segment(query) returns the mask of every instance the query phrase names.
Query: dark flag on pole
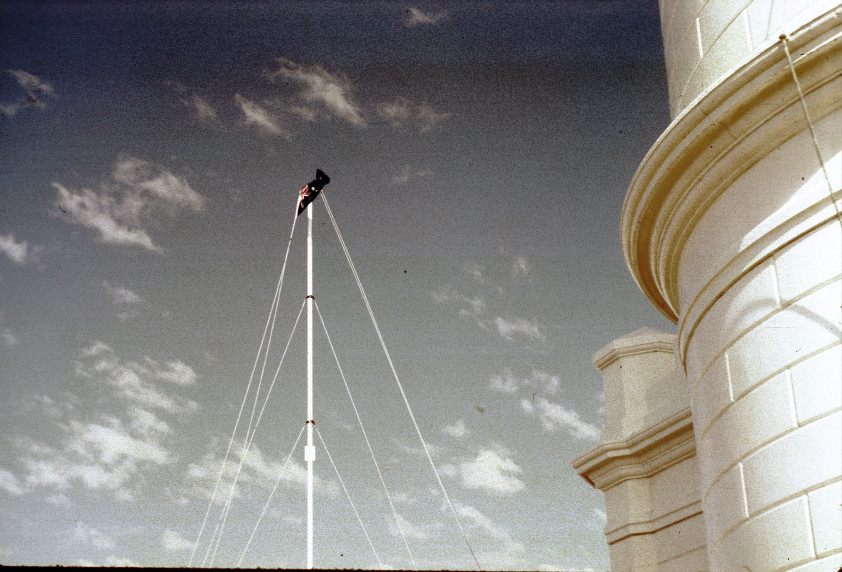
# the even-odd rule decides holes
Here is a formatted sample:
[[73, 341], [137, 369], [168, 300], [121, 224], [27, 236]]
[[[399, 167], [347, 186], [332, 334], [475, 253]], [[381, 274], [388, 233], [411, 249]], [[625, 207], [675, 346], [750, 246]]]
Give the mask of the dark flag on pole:
[[317, 169], [315, 179], [302, 187], [299, 195], [298, 210], [298, 215], [300, 215], [317, 196], [324, 186], [330, 182], [330, 178], [325, 173], [319, 169]]

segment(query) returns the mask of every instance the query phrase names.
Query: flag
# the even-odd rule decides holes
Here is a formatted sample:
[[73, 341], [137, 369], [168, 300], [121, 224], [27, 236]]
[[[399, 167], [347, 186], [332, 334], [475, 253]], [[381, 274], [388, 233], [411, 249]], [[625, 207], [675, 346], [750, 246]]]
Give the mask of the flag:
[[307, 207], [318, 195], [326, 184], [330, 183], [330, 179], [325, 173], [319, 169], [316, 170], [316, 178], [301, 188], [299, 196], [298, 206], [298, 210], [297, 214], [300, 215]]

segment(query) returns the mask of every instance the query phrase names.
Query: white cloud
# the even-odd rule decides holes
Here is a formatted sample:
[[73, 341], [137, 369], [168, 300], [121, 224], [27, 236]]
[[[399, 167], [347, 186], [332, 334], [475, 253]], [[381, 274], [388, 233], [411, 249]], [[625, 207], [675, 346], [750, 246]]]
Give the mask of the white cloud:
[[162, 540], [162, 544], [167, 552], [182, 551], [192, 550], [193, 543], [178, 532], [173, 530], [168, 529], [163, 533]]
[[459, 506], [457, 510], [460, 516], [468, 521], [468, 525], [477, 531], [479, 535], [493, 540], [494, 549], [484, 551], [479, 554], [480, 561], [484, 563], [492, 563], [494, 569], [514, 568], [519, 569], [531, 567], [524, 559], [526, 549], [524, 545], [512, 538], [508, 530], [496, 524], [488, 517], [473, 506]]
[[153, 251], [160, 250], [143, 226], [155, 221], [161, 216], [175, 216], [180, 210], [187, 209], [198, 212], [204, 209], [204, 198], [190, 186], [184, 178], [175, 175], [167, 169], [137, 158], [123, 157], [116, 162], [112, 172], [110, 185], [96, 192], [90, 189], [72, 190], [56, 182], [52, 183], [57, 192], [56, 203], [60, 212], [55, 213], [62, 221], [91, 228], [96, 231], [103, 242], [114, 244], [139, 246]]
[[482, 298], [476, 297], [470, 297], [459, 294], [449, 288], [446, 288], [439, 292], [432, 292], [431, 295], [434, 301], [440, 304], [454, 304], [461, 306], [460, 311], [460, 315], [467, 317], [476, 317], [484, 314], [486, 307], [486, 303]]
[[356, 126], [364, 126], [366, 122], [359, 107], [354, 103], [350, 95], [351, 89], [350, 82], [343, 76], [333, 73], [318, 65], [307, 66], [293, 62], [285, 58], [277, 58], [278, 69], [269, 76], [274, 78], [280, 76], [296, 82], [301, 87], [298, 96], [306, 105], [302, 108], [312, 117], [316, 117], [316, 107], [326, 111], [331, 115]]
[[25, 493], [25, 489], [15, 475], [8, 470], [0, 468], [0, 489], [14, 496], [19, 496]]
[[188, 102], [193, 108], [200, 119], [209, 121], [217, 119], [217, 114], [213, 107], [205, 100], [198, 95], [194, 94]]
[[112, 301], [114, 305], [128, 305], [141, 303], [143, 301], [141, 297], [132, 291], [122, 287], [117, 287], [111, 286], [107, 281], [103, 281], [103, 286], [108, 294], [112, 297]]
[[514, 277], [521, 277], [528, 276], [530, 272], [530, 265], [527, 259], [523, 257], [518, 257], [512, 262], [511, 271], [511, 275]]
[[138, 223], [130, 215], [135, 213], [126, 213], [121, 207], [119, 200], [105, 194], [99, 194], [89, 189], [83, 189], [79, 191], [70, 190], [55, 181], [52, 186], [57, 190], [57, 203], [61, 211], [70, 215], [62, 219], [72, 224], [77, 224], [93, 229], [99, 233], [99, 237], [103, 242], [124, 245], [136, 245], [151, 250], [158, 250], [158, 248], [144, 229], [135, 227]]
[[93, 545], [97, 550], [109, 549], [113, 549], [115, 545], [113, 538], [107, 534], [82, 522], [76, 522], [73, 534], [73, 538], [78, 541]]
[[169, 209], [176, 209], [185, 208], [198, 212], [204, 209], [205, 199], [189, 185], [185, 179], [147, 161], [131, 157], [124, 157], [116, 163], [112, 173], [112, 178], [135, 192], [144, 191], [150, 196], [160, 201], [158, 206]]
[[73, 436], [68, 445], [69, 450], [80, 454], [84, 457], [96, 459], [106, 466], [117, 466], [126, 463], [133, 465], [146, 462], [158, 465], [164, 465], [172, 462], [174, 458], [164, 447], [149, 435], [133, 435], [123, 427], [120, 421], [115, 419], [107, 426], [94, 423], [83, 424], [77, 421], [71, 421], [69, 428]]
[[132, 560], [124, 557], [120, 557], [112, 555], [109, 555], [106, 559], [104, 565], [108, 567], [133, 568], [138, 568], [139, 564]]
[[162, 365], [159, 363], [153, 362], [155, 369], [155, 376], [159, 379], [164, 380], [177, 385], [186, 386], [192, 385], [196, 383], [198, 376], [194, 370], [188, 365], [180, 361], [170, 361]]
[[19, 341], [16, 335], [8, 328], [3, 328], [0, 332], [0, 341], [2, 341], [2, 344], [8, 347], [16, 346], [19, 342]]
[[432, 13], [428, 14], [415, 7], [409, 7], [409, 13], [403, 23], [408, 27], [413, 27], [421, 25], [434, 25], [440, 21], [447, 13], [443, 11], [434, 14]]
[[500, 540], [507, 540], [511, 538], [509, 532], [493, 523], [488, 517], [472, 506], [467, 506], [463, 505], [458, 507], [457, 511], [459, 515], [470, 520], [474, 526], [484, 532], [486, 536]]
[[21, 106], [17, 103], [8, 103], [4, 104], [0, 104], [0, 114], [1, 114], [7, 117], [14, 117]]
[[9, 70], [8, 72], [13, 76], [20, 86], [26, 90], [29, 95], [38, 95], [53, 96], [55, 95], [53, 87], [48, 83], [42, 80], [37, 76], [31, 73], [21, 70]]
[[525, 483], [517, 475], [523, 474], [523, 469], [507, 456], [505, 449], [499, 452], [491, 449], [482, 449], [474, 460], [460, 463], [457, 468], [457, 472], [461, 476], [463, 486], [501, 494], [512, 494], [525, 488]]
[[544, 392], [550, 395], [554, 395], [558, 393], [561, 382], [560, 378], [538, 370], [533, 370], [532, 375], [532, 380], [535, 385], [542, 385]]
[[431, 170], [427, 169], [421, 170], [417, 170], [408, 165], [406, 165], [393, 175], [391, 180], [393, 184], [401, 185], [406, 183], [413, 178], [423, 178], [434, 174]]
[[145, 435], [124, 427], [120, 419], [108, 418], [103, 423], [84, 423], [75, 419], [62, 426], [64, 432], [58, 447], [37, 442], [26, 437], [11, 440], [20, 452], [21, 464], [26, 474], [25, 483], [27, 490], [43, 487], [59, 490], [67, 489], [78, 483], [90, 490], [112, 491], [120, 500], [131, 500], [135, 495], [131, 480], [143, 469], [171, 464], [176, 459], [164, 446], [156, 435]]
[[96, 378], [115, 389], [118, 395], [128, 403], [147, 408], [158, 409], [168, 413], [183, 413], [195, 410], [199, 407], [195, 402], [165, 392], [158, 388], [154, 382], [156, 376], [147, 366], [158, 367], [158, 363], [148, 359], [145, 366], [134, 362], [123, 363], [112, 353], [104, 356], [93, 363], [76, 362], [76, 373], [81, 377]]
[[[305, 489], [307, 481], [306, 467], [294, 458], [287, 463], [285, 458], [271, 459], [267, 458], [256, 443], [252, 444], [243, 462], [243, 441], [238, 438], [234, 443], [223, 470], [222, 459], [217, 457], [215, 452], [207, 452], [199, 462], [189, 464], [186, 477], [191, 486], [190, 495], [206, 500], [210, 500], [221, 471], [222, 481], [214, 501], [218, 504], [224, 504], [236, 475], [237, 482], [233, 489], [233, 498], [239, 498], [245, 489], [256, 487], [262, 491], [272, 490], [281, 473], [284, 486]], [[315, 475], [314, 480], [314, 490], [321, 494], [334, 495], [338, 493], [338, 486], [336, 482]]]
[[421, 133], [427, 133], [450, 116], [450, 113], [438, 112], [425, 102], [417, 103], [403, 97], [398, 97], [393, 100], [381, 103], [376, 108], [376, 112], [379, 117], [394, 127], [402, 127], [408, 125], [416, 125]]
[[503, 393], [515, 393], [521, 388], [521, 380], [515, 378], [510, 370], [506, 369], [503, 373], [492, 377], [490, 381], [490, 388], [495, 391]]
[[604, 530], [607, 523], [607, 516], [605, 511], [595, 506], [592, 511], [591, 518], [588, 524], [589, 528], [600, 531]]
[[[398, 513], [396, 513], [397, 520], [391, 520], [389, 524], [390, 532], [393, 536], [398, 536], [402, 532], [405, 537], [421, 541], [429, 539], [436, 529], [441, 528], [441, 523], [437, 522], [428, 522], [424, 524], [414, 524], [405, 519], [403, 516]], [[399, 522], [400, 530], [398, 527]]]
[[460, 419], [453, 424], [444, 427], [442, 431], [452, 437], [459, 438], [465, 437], [471, 434], [464, 421], [465, 420]]
[[550, 402], [546, 398], [540, 397], [533, 402], [528, 399], [521, 399], [521, 406], [526, 414], [537, 416], [546, 431], [553, 432], [560, 430], [566, 430], [572, 437], [582, 440], [598, 440], [600, 436], [600, 429], [596, 426], [583, 420], [577, 411], [567, 408], [557, 403]]
[[432, 108], [428, 103], [419, 103], [415, 112], [415, 117], [420, 126], [420, 132], [423, 133], [429, 132], [443, 121], [451, 116], [451, 114], [446, 112], [438, 112]]
[[560, 384], [560, 378], [539, 370], [533, 370], [530, 377], [522, 378], [515, 377], [510, 369], [506, 368], [502, 373], [494, 376], [490, 379], [489, 386], [491, 390], [503, 393], [513, 394], [525, 388], [529, 388], [534, 393], [538, 390], [550, 395], [554, 395], [558, 392]]
[[515, 336], [519, 336], [536, 341], [542, 341], [545, 337], [540, 326], [537, 322], [520, 319], [508, 320], [501, 317], [496, 317], [494, 323], [500, 336], [507, 340], [513, 340]]
[[155, 372], [177, 375], [180, 370], [147, 358], [144, 366], [133, 362], [124, 363], [107, 344], [97, 342], [80, 351], [80, 357], [74, 364], [77, 375], [85, 379], [87, 384], [96, 388], [96, 406], [85, 419], [79, 416], [79, 399], [69, 394], [57, 401], [47, 396], [34, 396], [26, 407], [39, 407], [41, 417], [52, 424], [51, 439], [39, 441], [25, 436], [13, 436], [9, 441], [15, 449], [20, 472], [18, 476], [0, 472], [0, 486], [9, 492], [28, 492], [41, 488], [46, 489], [56, 503], [67, 504], [70, 500], [61, 492], [76, 487], [108, 493], [119, 500], [133, 500], [149, 480], [143, 475], [148, 472], [160, 473], [162, 467], [173, 465], [178, 458], [168, 445], [174, 433], [165, 415], [182, 415], [198, 408], [195, 403], [179, 396], [163, 392], [155, 385], [163, 380]]
[[485, 274], [485, 268], [481, 265], [475, 262], [466, 262], [463, 266], [465, 273], [479, 283], [484, 285], [488, 283], [488, 279]]
[[279, 120], [274, 114], [262, 106], [247, 99], [238, 94], [235, 94], [235, 101], [239, 106], [245, 117], [245, 123], [253, 126], [264, 133], [284, 137], [290, 137], [289, 132], [280, 125]]
[[6, 235], [0, 235], [0, 252], [7, 256], [10, 260], [19, 265], [24, 265], [30, 260], [38, 256], [43, 247], [37, 246], [30, 248], [27, 241], [17, 242], [13, 234]]
[[0, 251], [16, 264], [23, 265], [26, 260], [28, 245], [26, 241], [21, 242], [17, 242], [12, 234], [7, 235], [0, 235]]
[[118, 320], [125, 321], [138, 316], [140, 312], [138, 308], [144, 301], [138, 294], [126, 288], [112, 286], [108, 281], [103, 281], [103, 287], [112, 300], [112, 304], [120, 309], [118, 316]]
[[28, 107], [35, 107], [42, 108], [47, 107], [43, 100], [48, 97], [55, 97], [56, 95], [52, 85], [42, 80], [37, 76], [23, 70], [6, 70], [13, 77], [20, 87], [26, 91], [26, 96], [15, 102], [0, 104], [0, 113], [8, 117], [13, 117], [20, 109]]

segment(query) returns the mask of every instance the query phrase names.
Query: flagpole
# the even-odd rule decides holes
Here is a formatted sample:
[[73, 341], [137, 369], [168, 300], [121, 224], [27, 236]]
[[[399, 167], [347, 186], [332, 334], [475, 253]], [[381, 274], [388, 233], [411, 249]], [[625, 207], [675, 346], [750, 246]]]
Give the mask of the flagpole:
[[313, 303], [314, 299], [313, 292], [313, 248], [312, 235], [314, 206], [312, 203], [307, 210], [308, 229], [307, 240], [307, 382], [307, 443], [305, 451], [305, 458], [307, 466], [307, 569], [313, 569], [313, 464], [315, 460], [315, 448], [313, 442], [313, 429], [314, 425], [313, 408]]

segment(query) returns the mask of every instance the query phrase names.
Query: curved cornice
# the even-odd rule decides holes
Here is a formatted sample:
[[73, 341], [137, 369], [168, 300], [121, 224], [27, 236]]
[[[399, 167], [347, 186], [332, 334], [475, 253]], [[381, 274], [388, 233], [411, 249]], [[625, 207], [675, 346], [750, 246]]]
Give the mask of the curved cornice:
[[[780, 117], [789, 109], [800, 104], [781, 42], [767, 48], [701, 95], [676, 118], [653, 146], [640, 165], [627, 193], [621, 220], [622, 247], [628, 268], [642, 290], [662, 313], [675, 323], [680, 315], [677, 273], [680, 254], [695, 224], [724, 190], [760, 159], [780, 144], [805, 128], [803, 123]], [[841, 9], [826, 13], [787, 37], [792, 54], [800, 54], [794, 64], [806, 94], [818, 89], [839, 73], [839, 61], [842, 56]], [[824, 98], [810, 111], [815, 122], [842, 105], [837, 98]]]

